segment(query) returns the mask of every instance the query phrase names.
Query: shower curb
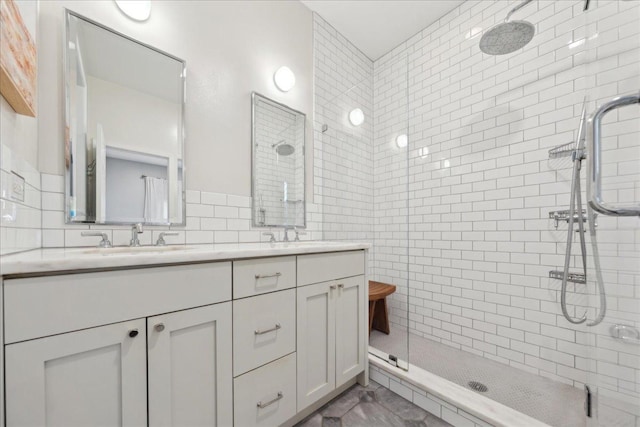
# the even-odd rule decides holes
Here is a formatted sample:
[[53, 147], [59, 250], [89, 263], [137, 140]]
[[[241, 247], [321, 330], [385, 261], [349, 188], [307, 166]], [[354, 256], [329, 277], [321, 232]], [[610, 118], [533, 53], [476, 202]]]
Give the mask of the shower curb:
[[537, 427], [552, 427], [547, 424], [465, 388], [416, 366], [410, 364], [408, 372], [393, 366], [377, 357], [369, 354], [369, 378], [417, 405], [425, 410], [457, 427], [512, 427], [516, 426]]

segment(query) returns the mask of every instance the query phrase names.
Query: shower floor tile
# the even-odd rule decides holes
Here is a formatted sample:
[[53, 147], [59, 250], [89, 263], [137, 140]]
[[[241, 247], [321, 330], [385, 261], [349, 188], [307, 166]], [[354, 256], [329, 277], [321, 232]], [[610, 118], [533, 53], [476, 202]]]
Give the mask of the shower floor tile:
[[385, 426], [410, 427], [454, 427], [445, 421], [425, 411], [407, 400], [372, 381], [367, 388], [356, 384], [299, 423], [296, 427], [381, 427]]
[[[471, 389], [469, 382], [474, 381], [480, 384], [479, 388], [486, 386], [487, 390], [479, 394], [553, 426], [586, 426], [586, 419], [584, 413], [584, 392], [580, 389], [478, 356], [410, 333], [409, 362], [414, 365], [457, 384]], [[387, 335], [375, 330], [370, 335], [370, 345], [384, 352], [392, 354], [403, 360], [407, 358], [407, 330], [392, 329], [391, 334]]]

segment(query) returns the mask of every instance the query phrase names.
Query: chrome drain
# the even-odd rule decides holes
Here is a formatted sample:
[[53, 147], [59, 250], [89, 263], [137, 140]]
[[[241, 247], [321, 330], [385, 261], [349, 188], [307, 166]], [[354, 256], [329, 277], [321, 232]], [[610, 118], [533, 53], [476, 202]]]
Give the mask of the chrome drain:
[[488, 387], [485, 385], [479, 382], [475, 381], [470, 381], [469, 383], [468, 381], [468, 386], [473, 390], [479, 392], [484, 392], [488, 391]]

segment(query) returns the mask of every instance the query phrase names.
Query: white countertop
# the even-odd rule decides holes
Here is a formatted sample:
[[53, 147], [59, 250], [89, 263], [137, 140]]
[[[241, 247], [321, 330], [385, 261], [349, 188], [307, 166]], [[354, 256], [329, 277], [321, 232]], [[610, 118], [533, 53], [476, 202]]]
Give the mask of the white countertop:
[[4, 276], [69, 271], [103, 269], [210, 261], [317, 253], [369, 249], [371, 244], [365, 243], [333, 242], [326, 241], [297, 242], [188, 245], [173, 245], [159, 248], [152, 246], [135, 248], [119, 247], [106, 249], [93, 247], [85, 248], [38, 249], [20, 253], [5, 255], [0, 257], [0, 274]]

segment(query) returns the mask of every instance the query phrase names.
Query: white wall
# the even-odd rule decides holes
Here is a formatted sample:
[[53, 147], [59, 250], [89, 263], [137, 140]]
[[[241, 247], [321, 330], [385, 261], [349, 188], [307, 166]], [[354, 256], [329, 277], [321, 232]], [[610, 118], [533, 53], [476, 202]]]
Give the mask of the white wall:
[[[186, 60], [187, 66], [186, 146], [185, 151], [187, 189], [250, 196], [251, 162], [251, 92], [255, 91], [311, 115], [313, 106], [312, 13], [297, 1], [264, 1], [256, 2], [234, 1], [154, 1], [150, 19], [142, 24], [126, 18], [112, 1], [50, 1], [40, 2], [40, 31], [39, 98], [41, 119], [39, 123], [39, 164], [42, 172], [63, 175], [63, 104], [62, 69], [63, 7], [68, 8], [134, 38]], [[296, 75], [296, 86], [285, 95], [274, 88], [272, 74], [282, 65], [288, 65]], [[308, 147], [311, 147], [311, 126], [308, 126]]]
[[[200, 243], [251, 242], [266, 239], [258, 228], [251, 228], [251, 92], [255, 91], [307, 114], [307, 153], [313, 153], [312, 130], [313, 87], [312, 14], [300, 2], [190, 1], [154, 1], [151, 18], [142, 24], [124, 17], [112, 1], [52, 1], [42, 2], [40, 18], [40, 104], [42, 111], [39, 127], [39, 162], [43, 175], [42, 239], [44, 247], [96, 245], [94, 241], [80, 236], [81, 231], [89, 228], [107, 232], [117, 246], [128, 244], [130, 232], [127, 227], [64, 225], [63, 178], [63, 103], [62, 70], [63, 6], [148, 44], [187, 60], [186, 143], [185, 149], [187, 201], [185, 227], [172, 227], [180, 236], [167, 239], [171, 243]], [[320, 218], [313, 204], [313, 155], [306, 155], [308, 227], [312, 232], [304, 238], [319, 238]], [[276, 69], [286, 64], [296, 73], [296, 86], [285, 95], [275, 88], [272, 77]], [[164, 227], [155, 227], [153, 232], [145, 232], [141, 239], [144, 245], [150, 243]]]

